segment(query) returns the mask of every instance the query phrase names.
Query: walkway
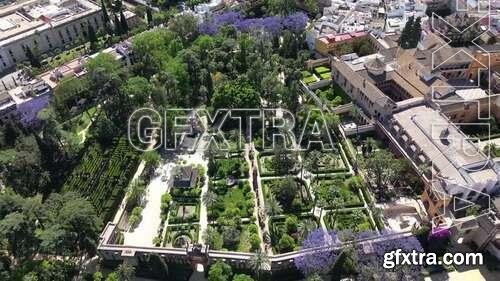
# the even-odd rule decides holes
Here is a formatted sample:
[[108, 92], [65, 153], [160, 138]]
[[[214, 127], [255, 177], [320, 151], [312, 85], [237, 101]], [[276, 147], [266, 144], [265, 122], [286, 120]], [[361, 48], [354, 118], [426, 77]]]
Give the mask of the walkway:
[[[153, 246], [153, 240], [158, 234], [158, 229], [160, 228], [161, 220], [161, 198], [163, 194], [169, 192], [169, 183], [174, 165], [173, 163], [166, 163], [157, 169], [155, 177], [150, 182], [146, 188], [144, 196], [144, 200], [143, 204], [145, 204], [141, 215], [142, 218], [138, 226], [131, 231], [124, 233], [124, 244], [132, 246], [146, 246], [148, 247]], [[168, 176], [164, 182], [162, 179], [163, 175]]]

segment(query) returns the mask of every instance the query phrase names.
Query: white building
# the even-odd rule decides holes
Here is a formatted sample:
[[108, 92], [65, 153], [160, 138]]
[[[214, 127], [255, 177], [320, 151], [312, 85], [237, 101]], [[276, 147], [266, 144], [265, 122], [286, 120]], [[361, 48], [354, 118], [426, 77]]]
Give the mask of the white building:
[[16, 3], [0, 8], [0, 73], [15, 66], [17, 63], [27, 59], [26, 54], [26, 48], [36, 49], [41, 53], [45, 53], [56, 48], [62, 49], [75, 43], [80, 38], [85, 38], [88, 30], [88, 25], [92, 25], [96, 32], [102, 25], [102, 19], [101, 8], [93, 2], [86, 0], [31, 0], [20, 3]]

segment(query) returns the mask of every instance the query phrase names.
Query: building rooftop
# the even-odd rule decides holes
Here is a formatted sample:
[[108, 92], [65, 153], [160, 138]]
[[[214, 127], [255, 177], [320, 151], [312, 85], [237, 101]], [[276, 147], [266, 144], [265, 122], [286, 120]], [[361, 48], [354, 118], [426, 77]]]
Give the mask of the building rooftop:
[[0, 8], [0, 46], [6, 45], [11, 42], [15, 41], [40, 31], [57, 26], [100, 10], [99, 5], [87, 0], [31, 0], [6, 6]]
[[492, 180], [497, 181], [497, 175], [494, 169], [487, 165], [488, 159], [460, 130], [438, 111], [426, 106], [416, 106], [394, 114], [392, 118], [396, 121], [402, 132], [417, 145], [423, 154], [432, 162], [435, 174], [445, 178], [459, 185], [466, 186], [470, 186], [474, 183], [479, 182], [484, 182]]

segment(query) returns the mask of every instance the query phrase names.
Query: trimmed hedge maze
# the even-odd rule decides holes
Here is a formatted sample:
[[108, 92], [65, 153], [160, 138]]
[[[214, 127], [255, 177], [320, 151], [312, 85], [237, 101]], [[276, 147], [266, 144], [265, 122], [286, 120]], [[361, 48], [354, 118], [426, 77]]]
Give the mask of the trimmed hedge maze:
[[126, 138], [120, 138], [110, 149], [104, 150], [99, 144], [95, 144], [90, 147], [83, 156], [79, 165], [75, 168], [63, 187], [63, 191], [75, 191], [80, 193], [90, 201], [105, 221], [109, 220], [115, 208], [120, 201], [133, 175], [136, 170], [140, 159], [138, 153], [129, 146]]

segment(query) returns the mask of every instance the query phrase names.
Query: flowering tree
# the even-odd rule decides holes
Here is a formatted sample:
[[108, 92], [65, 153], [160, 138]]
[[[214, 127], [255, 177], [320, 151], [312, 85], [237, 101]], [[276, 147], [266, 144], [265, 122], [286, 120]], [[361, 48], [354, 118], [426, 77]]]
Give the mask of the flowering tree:
[[[373, 232], [369, 232], [358, 235], [358, 240], [355, 246], [358, 264], [358, 272], [361, 276], [361, 280], [419, 280], [421, 267], [412, 265], [397, 265], [392, 269], [387, 269], [383, 267], [384, 259], [384, 254], [400, 248], [405, 254], [414, 251], [419, 252], [423, 252], [423, 248], [418, 240], [414, 235], [408, 236], [398, 236], [390, 231], [382, 231], [379, 237], [375, 237]], [[359, 241], [361, 239], [368, 239], [363, 241]]]
[[295, 265], [306, 277], [314, 273], [323, 274], [329, 272], [333, 266], [338, 256], [338, 252], [337, 249], [339, 245], [339, 241], [335, 232], [331, 232], [327, 233], [320, 228], [309, 233], [302, 243], [301, 249], [304, 253], [294, 260]]
[[217, 33], [222, 26], [231, 26], [241, 32], [257, 32], [266, 33], [273, 36], [277, 36], [285, 29], [289, 30], [296, 33], [299, 33], [303, 31], [307, 23], [308, 18], [307, 15], [301, 12], [296, 13], [286, 16], [272, 16], [261, 18], [251, 18], [245, 19], [239, 12], [226, 12], [212, 16], [214, 17], [208, 19], [199, 25], [199, 33], [213, 35]]

